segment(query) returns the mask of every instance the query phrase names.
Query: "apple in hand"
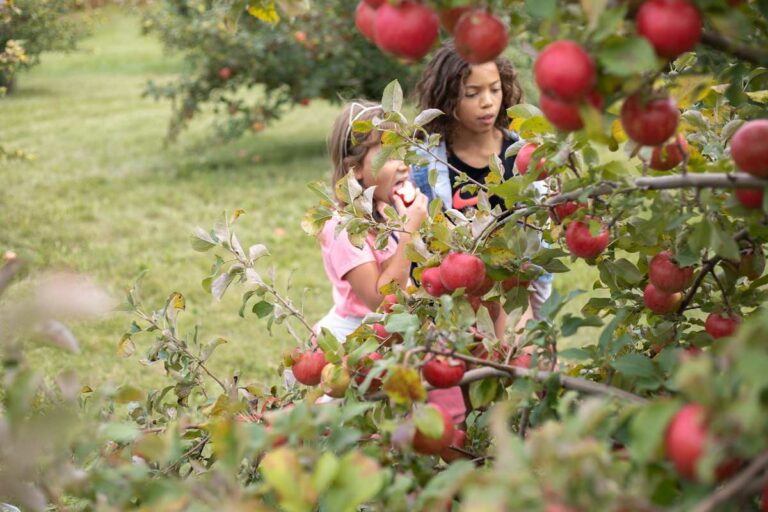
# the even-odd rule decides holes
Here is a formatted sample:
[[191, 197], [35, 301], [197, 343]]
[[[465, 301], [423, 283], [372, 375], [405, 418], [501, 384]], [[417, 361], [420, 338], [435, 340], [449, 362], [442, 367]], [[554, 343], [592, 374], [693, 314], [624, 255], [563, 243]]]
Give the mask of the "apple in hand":
[[425, 380], [434, 387], [443, 389], [452, 387], [458, 385], [465, 373], [466, 369], [466, 363], [462, 360], [451, 358], [447, 356], [437, 355], [429, 355], [426, 363], [422, 368], [422, 373]]
[[406, 180], [401, 186], [394, 191], [394, 195], [398, 196], [402, 201], [405, 207], [409, 207], [415, 200], [417, 196], [417, 191], [415, 187], [412, 182]]

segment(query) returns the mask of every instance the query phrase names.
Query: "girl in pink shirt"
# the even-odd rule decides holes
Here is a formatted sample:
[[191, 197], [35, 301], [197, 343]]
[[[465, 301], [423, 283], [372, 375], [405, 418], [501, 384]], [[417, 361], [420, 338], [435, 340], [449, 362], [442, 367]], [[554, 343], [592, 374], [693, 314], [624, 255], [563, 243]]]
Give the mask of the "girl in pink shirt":
[[[419, 191], [414, 201], [406, 207], [395, 191], [409, 179], [409, 167], [401, 160], [388, 160], [377, 173], [373, 173], [373, 159], [381, 149], [381, 132], [374, 129], [367, 133], [357, 133], [351, 129], [354, 122], [371, 120], [384, 114], [380, 105], [368, 102], [355, 102], [347, 105], [336, 119], [328, 144], [329, 153], [333, 163], [332, 182], [333, 187], [351, 171], [364, 189], [375, 185], [373, 196], [374, 211], [379, 212], [387, 205], [391, 205], [406, 218], [405, 230], [390, 238], [386, 247], [379, 250], [375, 248], [374, 235], [369, 234], [361, 249], [352, 244], [345, 229], [336, 234], [340, 219], [335, 217], [327, 221], [319, 237], [325, 270], [332, 285], [334, 306], [315, 326], [316, 332], [325, 327], [342, 342], [361, 324], [364, 316], [378, 308], [384, 299], [379, 289], [393, 281], [402, 289], [406, 288], [409, 279], [411, 264], [405, 256], [405, 247], [411, 240], [410, 233], [418, 230], [427, 213], [428, 199]], [[429, 401], [439, 403], [459, 422], [463, 421], [465, 408], [460, 388], [430, 391]]]

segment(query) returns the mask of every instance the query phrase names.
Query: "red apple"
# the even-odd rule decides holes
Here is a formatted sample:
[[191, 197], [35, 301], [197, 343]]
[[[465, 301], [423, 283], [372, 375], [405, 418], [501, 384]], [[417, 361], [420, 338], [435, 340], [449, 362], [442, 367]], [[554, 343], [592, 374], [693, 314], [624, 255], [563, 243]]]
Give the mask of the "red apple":
[[470, 290], [480, 286], [483, 282], [485, 278], [485, 266], [482, 260], [476, 256], [463, 253], [450, 253], [444, 258], [439, 267], [440, 273], [440, 278], [443, 285], [449, 292], [460, 288]]
[[445, 462], [450, 463], [458, 459], [467, 458], [467, 455], [452, 449], [450, 447], [464, 448], [466, 441], [466, 431], [456, 428], [454, 428], [453, 438], [449, 446], [440, 452], [440, 456]]
[[764, 190], [762, 189], [757, 189], [737, 188], [734, 192], [735, 195], [740, 204], [746, 208], [751, 209], [761, 209], [763, 204]]
[[306, 107], [310, 105], [310, 99], [306, 98], [302, 98], [299, 103], [303, 106]]
[[231, 71], [229, 67], [223, 67], [219, 70], [218, 74], [221, 79], [225, 80], [229, 79], [231, 75]]
[[421, 284], [425, 291], [434, 297], [438, 297], [448, 292], [448, 290], [444, 287], [440, 278], [440, 271], [439, 267], [432, 267], [424, 269], [421, 278]]
[[361, 0], [358, 5], [355, 11], [355, 25], [362, 35], [370, 42], [375, 43], [375, 29], [374, 25], [376, 17], [376, 10], [364, 0]]
[[758, 119], [746, 123], [739, 128], [731, 139], [731, 155], [737, 167], [741, 170], [758, 177], [768, 177], [768, 144], [765, 143], [768, 138], [768, 119]]
[[389, 347], [394, 343], [400, 343], [403, 341], [402, 336], [398, 333], [393, 334], [389, 333], [383, 325], [379, 323], [374, 323], [376, 324], [372, 324], [372, 328], [377, 337], [382, 341], [385, 346]]
[[604, 251], [609, 242], [609, 231], [603, 226], [600, 233], [596, 236], [591, 235], [588, 223], [577, 221], [573, 221], [567, 227], [565, 236], [567, 247], [574, 256], [585, 258], [595, 258]]
[[681, 292], [669, 293], [657, 289], [652, 283], [648, 283], [644, 289], [643, 298], [645, 306], [653, 312], [657, 314], [665, 314], [675, 312], [680, 307], [683, 298]]
[[392, 305], [397, 304], [397, 296], [394, 294], [388, 294], [383, 297], [383, 301], [379, 308], [385, 313], [391, 313], [392, 309]]
[[295, 378], [299, 382], [305, 385], [312, 386], [319, 384], [321, 380], [321, 375], [323, 368], [329, 363], [325, 358], [324, 353], [320, 350], [315, 351], [308, 351], [301, 353], [298, 360], [291, 368]]
[[578, 210], [578, 209], [585, 208], [587, 205], [573, 201], [569, 201], [555, 205], [551, 208], [550, 217], [555, 224], [562, 224], [566, 218], [570, 216]]
[[454, 427], [451, 416], [440, 406], [436, 404], [429, 404], [424, 407], [430, 407], [436, 409], [441, 415], [443, 419], [443, 433], [441, 437], [437, 438], [430, 437], [416, 429], [413, 441], [413, 447], [416, 452], [427, 455], [436, 455], [442, 452], [453, 440]]
[[321, 387], [324, 393], [334, 398], [343, 398], [351, 382], [351, 377], [348, 370], [342, 366], [328, 363], [324, 366], [321, 373]]
[[594, 89], [597, 79], [596, 69], [594, 61], [584, 48], [577, 43], [569, 40], [559, 40], [551, 43], [544, 48], [538, 56], [534, 65], [534, 76], [537, 84], [542, 93], [567, 101], [578, 101]]
[[649, 265], [649, 281], [658, 289], [664, 292], [671, 293], [681, 291], [687, 288], [691, 283], [693, 279], [693, 267], [679, 267], [672, 258], [672, 254], [668, 249], [655, 255], [652, 259]]
[[374, 27], [377, 46], [384, 52], [410, 60], [419, 60], [431, 49], [438, 36], [439, 30], [439, 20], [433, 10], [424, 4], [416, 3], [410, 0], [406, 0], [396, 6], [386, 2], [381, 5], [376, 12]]
[[532, 359], [531, 354], [526, 353], [518, 356], [514, 358], [510, 361], [511, 366], [527, 369], [531, 367]]
[[639, 144], [655, 146], [664, 143], [673, 135], [678, 125], [680, 114], [675, 101], [671, 96], [656, 98], [643, 98], [639, 92], [626, 99], [621, 109], [621, 123], [628, 137]]
[[662, 171], [670, 170], [680, 164], [683, 160], [684, 155], [688, 154], [688, 145], [686, 139], [680, 134], [678, 134], [675, 141], [661, 146], [656, 146], [653, 151], [649, 165], [651, 169]]
[[705, 323], [705, 331], [713, 337], [713, 338], [718, 339], [732, 335], [736, 330], [742, 319], [737, 315], [724, 315], [712, 312], [707, 316]]
[[690, 51], [697, 45], [701, 37], [702, 29], [702, 20], [698, 10], [693, 4], [686, 0], [647, 0], [638, 9], [636, 17], [636, 25], [638, 34], [646, 38], [654, 48], [658, 56], [673, 59], [685, 52]]
[[704, 408], [697, 404], [688, 404], [683, 407], [672, 419], [667, 427], [665, 435], [665, 451], [668, 458], [682, 476], [691, 479], [695, 477], [696, 464], [701, 456], [705, 445], [707, 434], [704, 421]]
[[501, 306], [499, 302], [493, 301], [483, 301], [480, 296], [473, 295], [469, 295], [467, 298], [475, 313], [477, 313], [481, 305], [487, 309], [491, 319], [495, 321], [501, 313]]
[[[581, 101], [564, 101], [546, 94], [542, 94], [539, 101], [542, 112], [552, 125], [563, 131], [576, 131], [584, 127], [580, 112]], [[604, 105], [603, 99], [595, 89], [586, 96], [587, 101], [598, 110], [602, 110]]]
[[[377, 352], [373, 352], [368, 354], [359, 361], [356, 368], [356, 375], [355, 380], [358, 385], [362, 385], [367, 376], [370, 369], [377, 360], [381, 360], [383, 356]], [[368, 389], [370, 392], [378, 390], [382, 384], [382, 380], [379, 378], [373, 378]]]
[[415, 200], [417, 196], [417, 191], [413, 183], [409, 181], [405, 181], [398, 189], [394, 191], [394, 194], [398, 196], [402, 201], [405, 207], [409, 207]]
[[466, 365], [464, 361], [444, 356], [437, 355], [428, 357], [428, 361], [422, 368], [422, 373], [425, 380], [431, 385], [437, 388], [449, 388], [458, 385], [465, 373], [466, 369]]
[[[533, 153], [538, 147], [538, 145], [533, 143], [526, 143], [519, 151], [515, 158], [515, 166], [520, 174], [524, 175], [527, 173], [531, 163]], [[540, 170], [543, 166], [545, 162], [545, 158], [542, 157], [534, 170]], [[548, 177], [545, 170], [539, 174], [537, 180], [542, 180]]]
[[467, 5], [465, 6], [456, 7], [448, 9], [443, 9], [439, 11], [438, 15], [442, 25], [447, 32], [452, 34], [457, 23], [462, 15], [473, 10], [472, 6]]
[[467, 62], [471, 64], [479, 64], [495, 60], [498, 55], [502, 53], [507, 46], [508, 42], [507, 28], [496, 16], [482, 9], [478, 9], [464, 14], [458, 21], [453, 32], [456, 50], [459, 55]]

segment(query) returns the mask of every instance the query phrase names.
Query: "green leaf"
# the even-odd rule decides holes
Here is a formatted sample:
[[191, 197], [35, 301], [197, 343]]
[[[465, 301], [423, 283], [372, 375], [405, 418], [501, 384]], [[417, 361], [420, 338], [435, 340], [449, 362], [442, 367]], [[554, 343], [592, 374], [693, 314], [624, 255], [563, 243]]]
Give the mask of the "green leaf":
[[274, 308], [274, 305], [266, 301], [261, 301], [253, 305], [252, 312], [254, 313], [261, 319], [271, 314]]
[[190, 240], [192, 249], [198, 252], [205, 252], [217, 245], [217, 241], [207, 232], [200, 227], [196, 227], [194, 232], [191, 236], [191, 240]]
[[398, 112], [402, 109], [403, 95], [402, 88], [397, 80], [394, 80], [385, 87], [382, 98], [382, 107], [385, 112]]
[[563, 318], [561, 330], [562, 335], [566, 337], [571, 336], [576, 333], [579, 328], [584, 326], [595, 327], [602, 326], [602, 321], [599, 316], [594, 315], [583, 318], [577, 316], [573, 316], [569, 313], [566, 313]]
[[585, 349], [577, 348], [570, 348], [568, 349], [558, 351], [558, 356], [565, 359], [569, 360], [578, 361], [587, 361], [593, 359], [593, 353]]
[[417, 315], [405, 313], [397, 313], [395, 314], [391, 314], [387, 317], [385, 325], [386, 330], [391, 333], [398, 333], [405, 334], [411, 331], [415, 331], [421, 325]]
[[680, 407], [679, 403], [672, 401], [657, 401], [646, 406], [633, 417], [630, 426], [630, 441], [628, 445], [629, 453], [633, 459], [641, 463], [645, 463], [656, 458], [660, 451], [665, 431], [670, 420]]
[[342, 457], [336, 477], [328, 491], [323, 497], [323, 506], [321, 510], [345, 512], [356, 512], [361, 505], [375, 497], [383, 488], [385, 481], [385, 476], [376, 460], [357, 451], [351, 451]]
[[713, 223], [711, 227], [711, 233], [710, 246], [717, 255], [727, 260], [737, 261], [740, 259], [740, 255], [738, 243], [734, 240], [733, 235], [723, 231], [715, 224]]
[[457, 490], [461, 488], [467, 479], [471, 477], [476, 471], [475, 465], [470, 461], [461, 459], [453, 462], [443, 471], [439, 472], [429, 480], [429, 482], [423, 490], [418, 496], [418, 500], [415, 506], [414, 510], [439, 510], [437, 506], [430, 507], [430, 500], [442, 500], [447, 496], [455, 494]]
[[99, 433], [101, 439], [114, 441], [120, 443], [126, 443], [135, 440], [139, 434], [138, 426], [133, 423], [123, 423], [114, 422], [100, 425]]
[[224, 272], [215, 279], [211, 284], [211, 291], [212, 295], [216, 301], [221, 301], [222, 298], [227, 289], [232, 282], [234, 278], [234, 276], [228, 272]]
[[323, 493], [331, 484], [336, 477], [340, 467], [340, 463], [337, 457], [329, 451], [325, 451], [316, 462], [314, 472], [312, 476], [313, 488], [319, 493]]
[[533, 17], [543, 19], [550, 18], [554, 15], [556, 6], [556, 0], [525, 0], [525, 5], [527, 13]]
[[426, 125], [441, 115], [445, 115], [442, 111], [438, 109], [426, 109], [417, 115], [413, 123], [420, 126]]
[[396, 404], [409, 405], [413, 402], [423, 402], [427, 395], [418, 371], [415, 369], [402, 366], [396, 366], [387, 371], [387, 378], [384, 384], [383, 388], [390, 400]]
[[644, 276], [634, 264], [625, 258], [621, 258], [614, 261], [613, 264], [620, 279], [632, 285], [640, 283], [644, 278]]
[[374, 173], [378, 173], [391, 157], [396, 150], [395, 146], [382, 146], [380, 150], [374, 155], [372, 162], [372, 169]]
[[646, 378], [650, 378], [656, 376], [656, 370], [653, 363], [650, 358], [642, 354], [636, 353], [629, 353], [621, 356], [614, 360], [611, 364], [616, 370], [626, 376]]
[[426, 405], [417, 408], [414, 414], [414, 422], [417, 430], [427, 437], [435, 439], [440, 439], [444, 432], [445, 426], [443, 422], [443, 418], [442, 413], [432, 406]]
[[343, 347], [338, 340], [327, 328], [323, 327], [319, 336], [317, 336], [317, 341], [318, 345], [323, 351], [328, 362], [333, 363], [339, 363], [344, 353]]
[[473, 382], [470, 385], [469, 395], [471, 404], [475, 408], [483, 407], [491, 403], [496, 398], [499, 387], [499, 380], [496, 378], [492, 378]]
[[658, 67], [656, 55], [653, 48], [646, 38], [638, 37], [625, 38], [615, 37], [607, 40], [602, 48], [598, 51], [597, 56], [599, 62], [609, 73], [621, 77], [627, 77], [653, 71]]

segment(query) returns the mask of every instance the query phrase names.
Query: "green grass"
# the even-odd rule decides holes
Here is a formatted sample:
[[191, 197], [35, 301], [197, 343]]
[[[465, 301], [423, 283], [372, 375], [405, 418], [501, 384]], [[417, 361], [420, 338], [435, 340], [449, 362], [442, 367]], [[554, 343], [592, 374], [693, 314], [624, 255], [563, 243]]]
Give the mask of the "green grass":
[[[270, 338], [263, 323], [252, 315], [242, 320], [237, 314], [240, 295], [235, 288], [222, 303], [215, 303], [199, 286], [212, 261], [212, 256], [193, 252], [188, 237], [195, 226], [210, 227], [225, 211], [243, 207], [247, 213], [236, 225], [241, 244], [264, 243], [269, 247], [282, 284], [291, 275], [295, 295], [303, 294], [306, 316], [314, 323], [332, 303], [317, 243], [300, 230], [301, 215], [315, 201], [305, 184], [327, 176], [324, 142], [337, 108], [320, 102], [292, 112], [263, 133], [226, 144], [211, 143], [210, 117], [197, 119], [177, 144], [165, 149], [163, 141], [170, 113], [170, 104], [140, 97], [147, 80], [168, 81], [182, 68], [180, 58], [166, 55], [157, 41], [140, 35], [139, 17], [109, 10], [101, 12], [93, 34], [76, 54], [44, 54], [41, 66], [19, 76], [17, 93], [0, 101], [0, 141], [8, 148], [22, 148], [38, 156], [33, 162], [0, 162], [0, 251], [14, 250], [34, 268], [67, 268], [90, 274], [120, 299], [140, 271], [147, 270], [142, 289], [147, 307], [160, 307], [170, 292], [179, 290], [188, 300], [182, 322], [186, 330], [199, 323], [203, 339], [221, 336], [231, 341], [215, 354], [211, 365], [218, 373], [238, 369], [246, 379], [272, 381], [281, 350], [293, 341], [279, 326]], [[127, 314], [117, 314], [97, 323], [74, 326], [84, 353], [78, 357], [42, 346], [31, 351], [31, 360], [49, 375], [72, 367], [87, 384], [145, 382], [152, 379], [136, 360], [151, 341], [137, 338], [138, 353], [128, 360], [116, 357], [116, 344], [132, 319]], [[591, 287], [588, 272], [555, 281], [559, 290]]]

